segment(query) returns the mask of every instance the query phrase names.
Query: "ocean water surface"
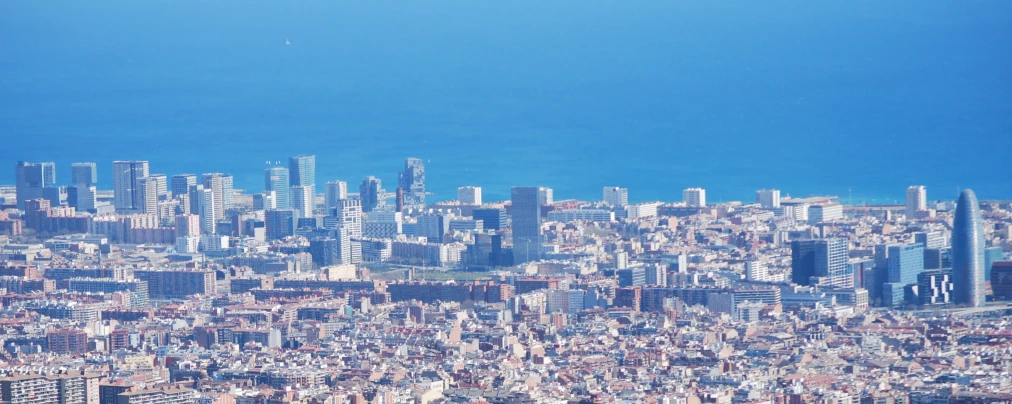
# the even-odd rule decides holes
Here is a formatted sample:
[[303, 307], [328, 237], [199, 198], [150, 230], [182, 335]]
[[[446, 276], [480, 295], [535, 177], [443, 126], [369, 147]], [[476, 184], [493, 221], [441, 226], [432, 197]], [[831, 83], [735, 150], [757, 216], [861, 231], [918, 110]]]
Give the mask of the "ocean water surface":
[[235, 175], [237, 187], [260, 192], [265, 164], [303, 153], [317, 154], [317, 183], [342, 178], [354, 190], [365, 175], [377, 175], [392, 190], [405, 156], [426, 159], [429, 188], [437, 199], [453, 199], [458, 185], [482, 185], [487, 200], [506, 199], [512, 185], [543, 185], [555, 188], [556, 198], [599, 199], [601, 186], [628, 186], [631, 200], [680, 200], [683, 187], [705, 186], [711, 200], [751, 199], [754, 189], [776, 187], [791, 195], [834, 194], [879, 203], [901, 200], [908, 184], [927, 184], [930, 199], [955, 199], [958, 187], [972, 187], [981, 198], [1012, 198], [1008, 157], [1012, 148], [1012, 2], [1000, 0], [958, 1], [917, 0], [833, 2], [574, 1], [283, 1], [109, 0], [90, 2], [0, 2], [0, 165], [0, 183], [13, 183], [15, 160], [57, 161], [60, 183], [69, 180], [70, 162], [98, 161], [101, 187], [111, 187], [111, 160], [146, 159], [157, 174], [225, 172]]

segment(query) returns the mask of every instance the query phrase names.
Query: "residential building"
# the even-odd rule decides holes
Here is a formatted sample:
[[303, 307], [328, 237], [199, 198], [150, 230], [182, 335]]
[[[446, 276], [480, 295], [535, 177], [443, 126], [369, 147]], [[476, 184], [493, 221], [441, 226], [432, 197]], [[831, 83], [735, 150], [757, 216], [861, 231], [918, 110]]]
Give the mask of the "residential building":
[[624, 206], [628, 204], [628, 188], [612, 187], [603, 187], [603, 202], [609, 205], [619, 207]]
[[683, 190], [683, 200], [687, 207], [706, 207], [706, 193], [705, 189], [701, 188], [690, 188]]
[[475, 186], [465, 186], [458, 188], [458, 200], [460, 204], [465, 205], [482, 205], [482, 188]]
[[757, 191], [756, 192], [756, 203], [759, 203], [762, 208], [769, 209], [775, 209], [781, 207], [781, 194], [779, 190], [773, 189], [762, 189]]

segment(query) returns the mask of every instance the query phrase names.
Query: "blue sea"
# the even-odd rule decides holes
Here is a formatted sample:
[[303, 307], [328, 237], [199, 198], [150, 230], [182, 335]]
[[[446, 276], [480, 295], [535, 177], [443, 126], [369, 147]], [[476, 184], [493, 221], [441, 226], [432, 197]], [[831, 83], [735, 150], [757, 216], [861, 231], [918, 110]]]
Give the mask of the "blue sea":
[[777, 188], [790, 195], [834, 194], [877, 203], [898, 201], [909, 184], [927, 185], [930, 199], [955, 199], [959, 187], [973, 188], [981, 198], [1012, 198], [1012, 0], [707, 1], [487, 0], [322, 1], [148, 0], [46, 1], [8, 0], [0, 2], [0, 159], [0, 183], [13, 183], [15, 161], [57, 161], [59, 182], [68, 182], [71, 161], [98, 161], [101, 186], [111, 187], [111, 160], [146, 159], [157, 174], [228, 172], [240, 188], [262, 191], [265, 164], [308, 152], [318, 156], [317, 183], [342, 178], [354, 189], [366, 175], [377, 175], [392, 190], [405, 156], [425, 159], [429, 186], [436, 199], [453, 199], [458, 185], [482, 185], [486, 200], [507, 199], [510, 185], [553, 186], [557, 198], [599, 199], [602, 186], [628, 186], [631, 200], [680, 200], [683, 187], [707, 187], [710, 200], [751, 199], [756, 188]]

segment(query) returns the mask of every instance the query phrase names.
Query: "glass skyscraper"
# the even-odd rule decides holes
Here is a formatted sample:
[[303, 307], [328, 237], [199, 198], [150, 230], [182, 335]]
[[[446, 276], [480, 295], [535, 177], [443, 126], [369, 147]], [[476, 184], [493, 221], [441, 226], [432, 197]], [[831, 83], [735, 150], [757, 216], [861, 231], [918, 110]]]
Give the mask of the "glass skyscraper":
[[539, 187], [513, 187], [511, 191], [511, 198], [512, 204], [511, 208], [514, 264], [519, 264], [539, 260], [542, 247], [541, 221], [539, 197]]
[[289, 192], [290, 188], [289, 177], [289, 169], [282, 167], [271, 167], [265, 170], [265, 191], [275, 191], [275, 203], [277, 209], [289, 209], [290, 205], [290, 201]]
[[965, 188], [960, 195], [955, 210], [952, 238], [953, 304], [975, 307], [983, 306], [985, 302], [984, 268], [985, 250], [982, 220], [978, 201], [973, 191]]
[[97, 165], [93, 162], [78, 162], [71, 165], [71, 184], [85, 187], [95, 185], [97, 182]]
[[289, 158], [289, 166], [290, 182], [287, 186], [302, 186], [307, 185], [313, 188], [314, 192], [316, 179], [315, 174], [315, 155], [300, 155]]

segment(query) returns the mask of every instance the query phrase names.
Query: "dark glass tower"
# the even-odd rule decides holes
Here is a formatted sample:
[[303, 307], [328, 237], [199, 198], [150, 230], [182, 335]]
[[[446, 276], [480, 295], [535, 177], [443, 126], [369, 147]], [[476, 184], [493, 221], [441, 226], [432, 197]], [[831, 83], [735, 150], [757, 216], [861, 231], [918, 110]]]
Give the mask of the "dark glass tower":
[[513, 187], [511, 192], [512, 208], [511, 206], [514, 263], [519, 264], [539, 260], [542, 247], [541, 220], [538, 187]]
[[985, 252], [982, 220], [978, 200], [972, 190], [967, 189], [962, 191], [957, 202], [952, 233], [952, 241], [953, 303], [975, 307], [983, 306], [985, 302], [984, 268]]

